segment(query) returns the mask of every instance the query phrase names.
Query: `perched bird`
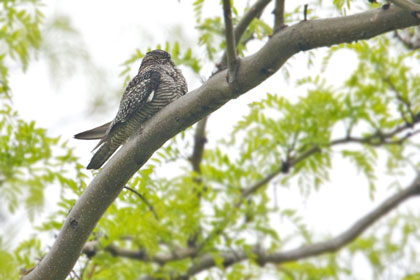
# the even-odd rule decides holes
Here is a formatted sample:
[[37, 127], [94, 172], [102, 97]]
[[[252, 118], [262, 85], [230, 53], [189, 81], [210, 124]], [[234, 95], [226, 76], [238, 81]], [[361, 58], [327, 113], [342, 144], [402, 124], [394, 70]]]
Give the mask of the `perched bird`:
[[101, 126], [79, 133], [74, 136], [77, 139], [101, 139], [94, 149], [99, 148], [92, 158], [86, 169], [99, 169], [107, 160], [144, 122], [150, 118], [165, 106], [187, 93], [187, 84], [180, 70], [176, 68], [169, 54], [162, 50], [154, 50], [147, 53], [143, 59], [137, 75], [131, 80], [126, 89], [121, 100], [118, 112], [114, 120]]

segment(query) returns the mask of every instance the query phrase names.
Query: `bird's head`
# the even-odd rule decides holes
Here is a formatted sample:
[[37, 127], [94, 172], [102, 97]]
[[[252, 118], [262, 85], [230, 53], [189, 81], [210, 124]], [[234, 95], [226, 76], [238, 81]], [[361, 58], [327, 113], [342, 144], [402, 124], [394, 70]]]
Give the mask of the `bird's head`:
[[150, 65], [163, 64], [169, 64], [174, 65], [171, 59], [171, 58], [170, 54], [163, 50], [155, 50], [148, 52], [142, 61], [140, 69]]

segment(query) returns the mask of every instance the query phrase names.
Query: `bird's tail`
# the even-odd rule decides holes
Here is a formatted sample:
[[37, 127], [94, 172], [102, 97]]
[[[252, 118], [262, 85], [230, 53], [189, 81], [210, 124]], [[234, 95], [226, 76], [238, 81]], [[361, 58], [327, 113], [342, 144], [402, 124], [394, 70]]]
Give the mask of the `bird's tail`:
[[95, 128], [85, 131], [82, 132], [75, 135], [74, 134], [74, 138], [78, 139], [89, 140], [94, 140], [103, 138], [105, 136], [108, 129], [111, 123], [112, 122], [109, 122], [105, 124]]
[[109, 145], [109, 143], [105, 142], [94, 155], [91, 160], [88, 166], [87, 165], [87, 169], [99, 169], [109, 158], [118, 148], [118, 146], [114, 148]]

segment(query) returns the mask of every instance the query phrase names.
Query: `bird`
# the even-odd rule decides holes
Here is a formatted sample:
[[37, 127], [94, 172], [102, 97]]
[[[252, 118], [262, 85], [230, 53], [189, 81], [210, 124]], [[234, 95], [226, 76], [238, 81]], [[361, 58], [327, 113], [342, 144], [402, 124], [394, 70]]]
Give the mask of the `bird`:
[[160, 110], [170, 103], [179, 98], [187, 93], [188, 87], [185, 79], [180, 69], [176, 67], [169, 53], [163, 50], [154, 50], [147, 53], [142, 60], [138, 73], [129, 83], [121, 99], [118, 111], [115, 117], [112, 121], [89, 130], [83, 131], [73, 136], [77, 139], [87, 140], [100, 139], [93, 151], [97, 149], [86, 169], [99, 169], [124, 142], [132, 135], [141, 128], [142, 124], [153, 116]]

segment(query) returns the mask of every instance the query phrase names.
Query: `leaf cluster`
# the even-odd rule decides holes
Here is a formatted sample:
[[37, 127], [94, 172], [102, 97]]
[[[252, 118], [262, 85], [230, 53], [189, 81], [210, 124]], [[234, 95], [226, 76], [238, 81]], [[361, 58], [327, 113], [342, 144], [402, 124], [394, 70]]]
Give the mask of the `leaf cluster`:
[[10, 90], [8, 82], [9, 68], [10, 62], [14, 61], [21, 65], [22, 69], [26, 70], [30, 59], [32, 55], [31, 50], [39, 50], [42, 38], [40, 29], [44, 19], [44, 16], [41, 10], [42, 5], [40, 0], [20, 0], [10, 1], [6, 0], [1, 2], [0, 17], [0, 37], [3, 47], [0, 53], [0, 94], [4, 94], [8, 95]]

